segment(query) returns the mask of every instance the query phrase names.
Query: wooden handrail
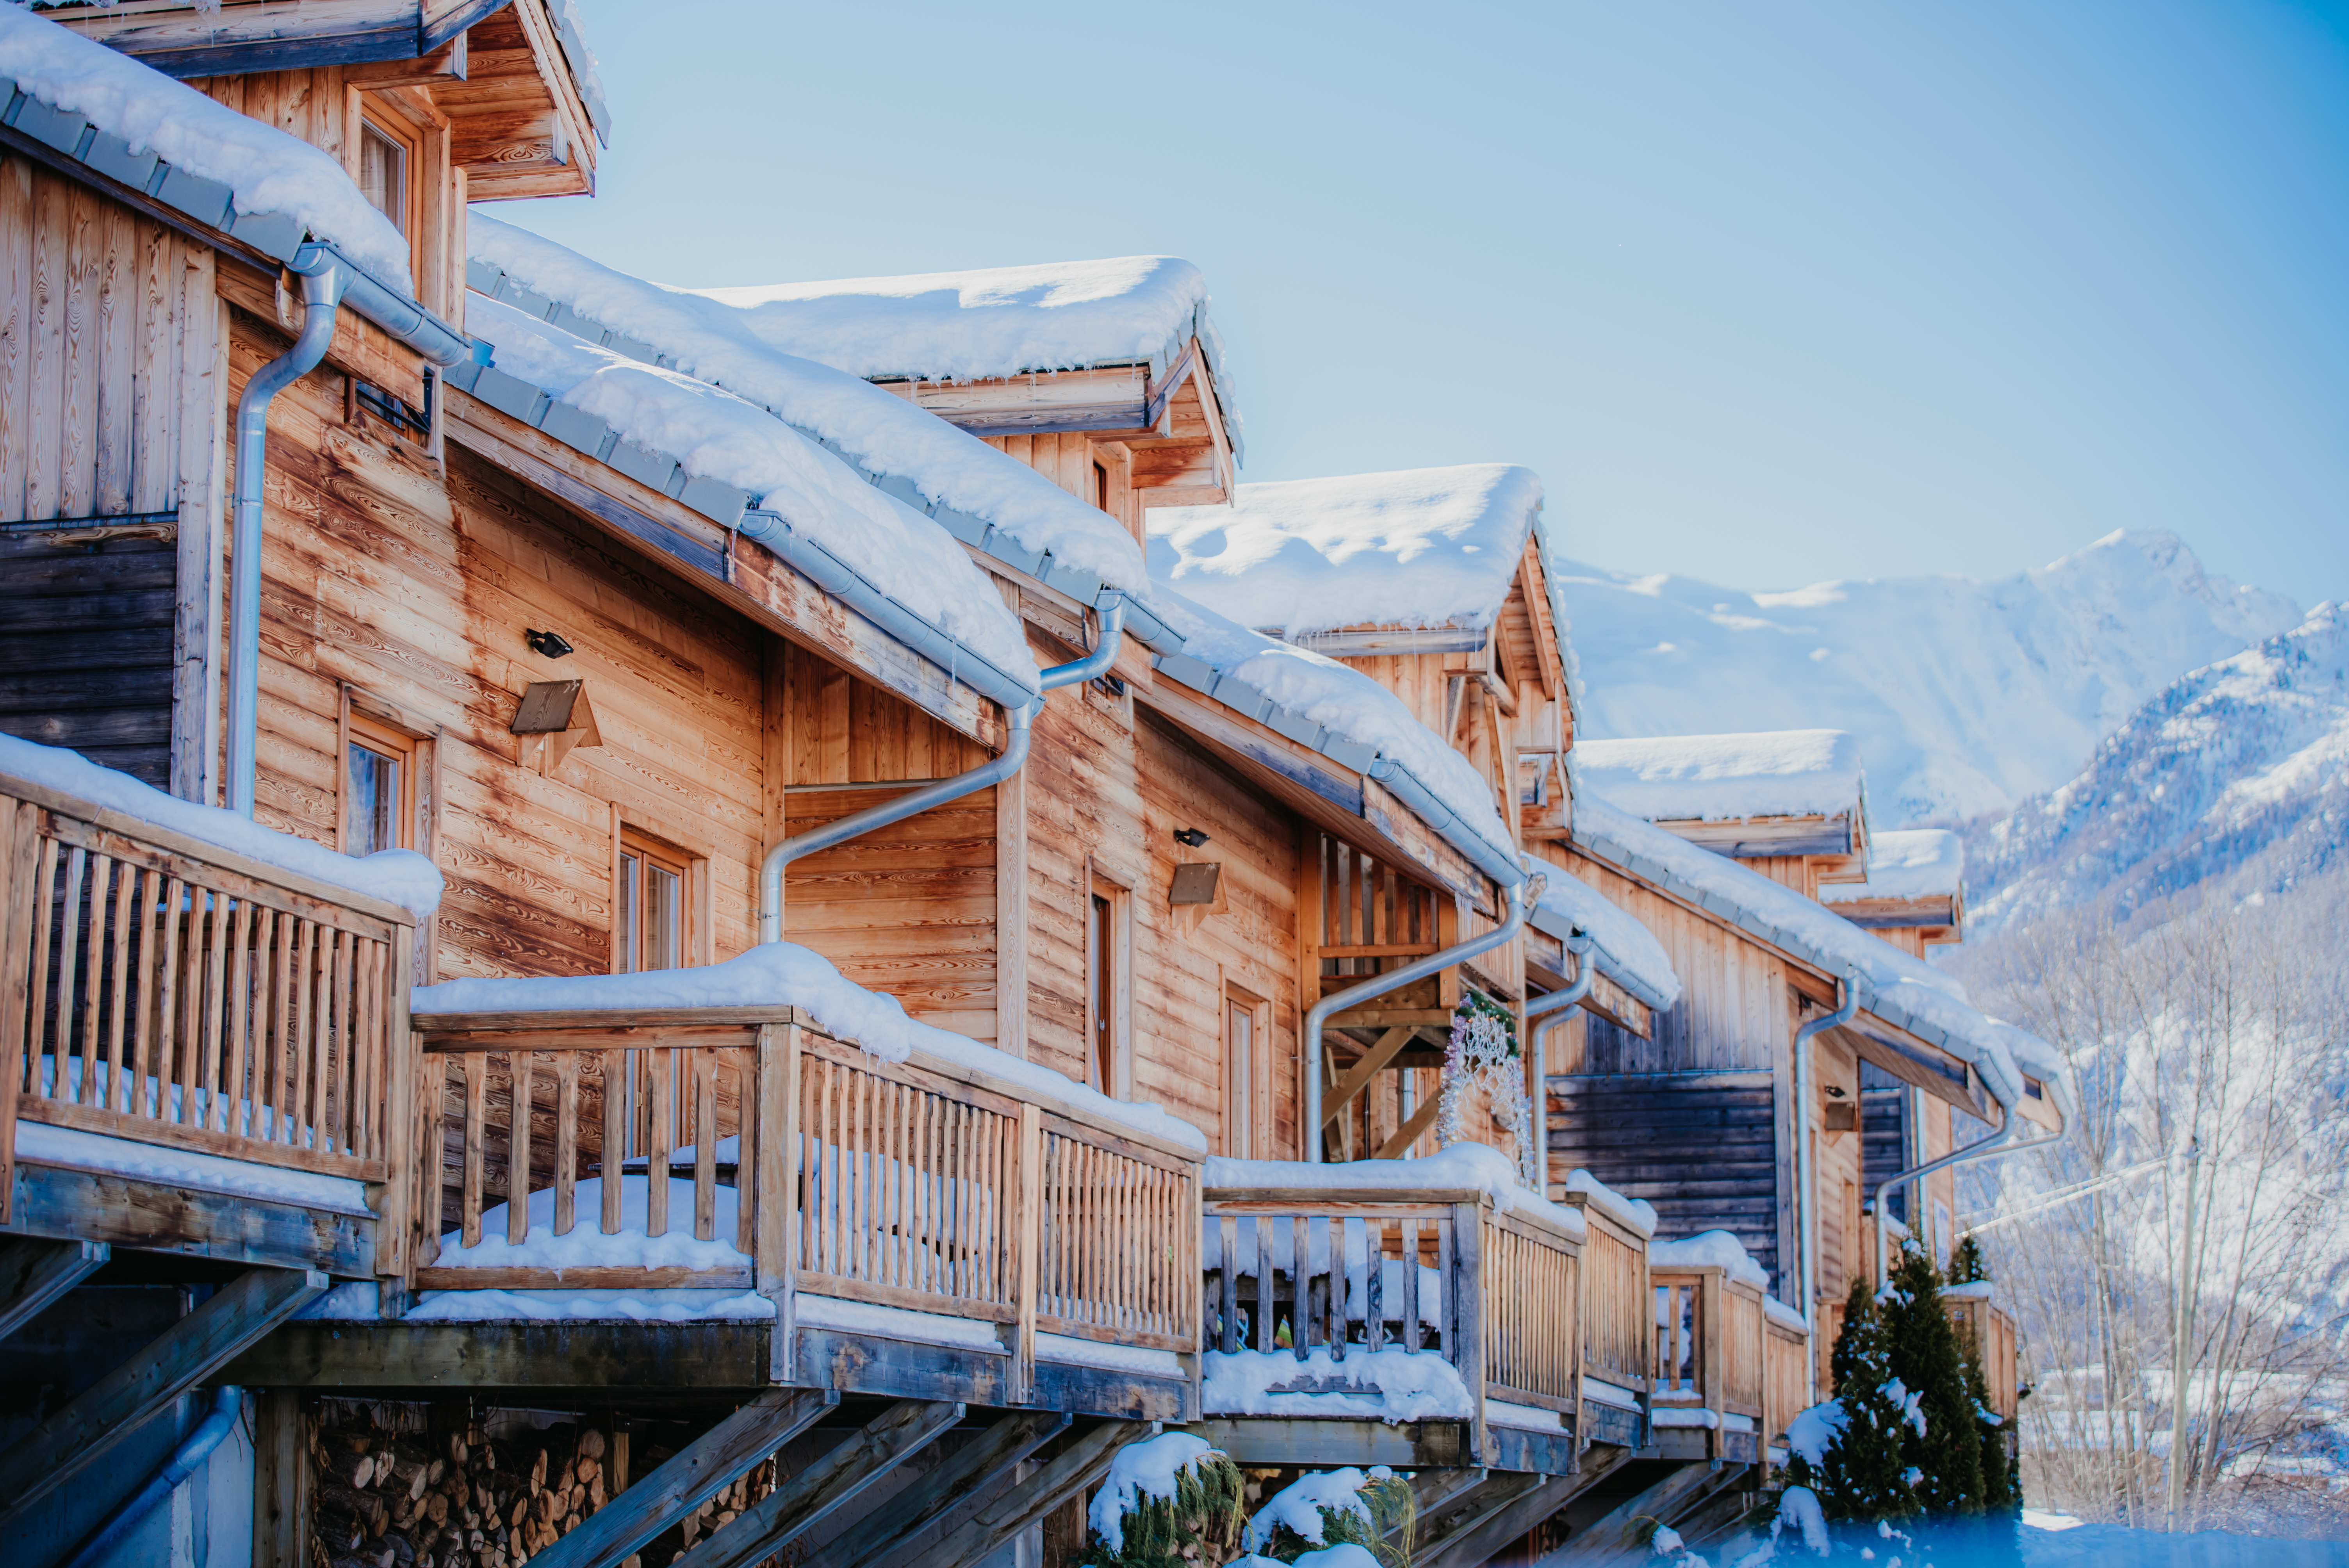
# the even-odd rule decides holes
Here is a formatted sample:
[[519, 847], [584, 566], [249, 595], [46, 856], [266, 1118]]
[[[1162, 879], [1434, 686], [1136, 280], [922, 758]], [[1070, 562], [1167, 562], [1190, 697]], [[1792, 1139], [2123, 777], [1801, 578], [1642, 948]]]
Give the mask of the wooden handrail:
[[240, 854], [15, 778], [0, 777], [0, 1219], [10, 1204], [17, 1121], [26, 1120], [381, 1185], [373, 1200], [385, 1222], [376, 1253], [381, 1273], [405, 1273], [407, 1114], [414, 1102], [406, 1012], [415, 922], [406, 908]]

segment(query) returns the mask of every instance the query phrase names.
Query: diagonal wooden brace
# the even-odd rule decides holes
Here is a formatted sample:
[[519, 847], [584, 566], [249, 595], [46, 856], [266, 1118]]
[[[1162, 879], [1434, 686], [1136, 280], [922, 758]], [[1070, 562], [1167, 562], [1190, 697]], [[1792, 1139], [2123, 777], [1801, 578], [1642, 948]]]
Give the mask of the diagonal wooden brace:
[[634, 1482], [531, 1561], [538, 1568], [610, 1568], [636, 1552], [672, 1523], [730, 1484], [834, 1407], [838, 1395], [823, 1389], [771, 1389], [742, 1406], [642, 1479]]
[[964, 1405], [906, 1399], [890, 1407], [885, 1413], [675, 1561], [672, 1568], [750, 1568], [784, 1550], [839, 1511], [905, 1460], [926, 1449], [962, 1418]]
[[1061, 1454], [926, 1551], [904, 1564], [904, 1568], [957, 1568], [981, 1561], [1022, 1531], [1105, 1475], [1119, 1447], [1154, 1435], [1160, 1424], [1154, 1421], [1106, 1421], [1073, 1439]]
[[0, 1241], [0, 1339], [13, 1334], [108, 1261], [111, 1251], [106, 1243], [83, 1241], [54, 1241], [26, 1237]]
[[895, 1553], [922, 1547], [918, 1538], [940, 1523], [954, 1523], [955, 1506], [967, 1498], [983, 1495], [1018, 1463], [1071, 1423], [1069, 1413], [1046, 1410], [1009, 1414], [942, 1460], [934, 1469], [812, 1555], [804, 1568], [856, 1568], [883, 1562]]
[[1324, 1099], [1323, 1113], [1324, 1126], [1336, 1122], [1350, 1101], [1365, 1090], [1373, 1079], [1417, 1035], [1415, 1026], [1401, 1026], [1388, 1029], [1354, 1064]]
[[28, 1507], [68, 1480], [327, 1287], [328, 1276], [316, 1271], [258, 1268], [246, 1272], [0, 1455], [0, 1539]]

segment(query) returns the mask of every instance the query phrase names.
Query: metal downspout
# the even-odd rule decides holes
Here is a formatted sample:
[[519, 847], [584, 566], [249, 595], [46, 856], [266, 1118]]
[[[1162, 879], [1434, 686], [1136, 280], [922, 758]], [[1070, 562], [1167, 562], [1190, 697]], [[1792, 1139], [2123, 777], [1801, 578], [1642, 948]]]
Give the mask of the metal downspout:
[[1399, 969], [1371, 976], [1361, 983], [1322, 998], [1309, 1012], [1301, 1034], [1307, 1061], [1305, 1161], [1315, 1164], [1322, 1161], [1321, 1111], [1322, 1097], [1321, 1069], [1326, 1047], [1321, 1041], [1329, 1017], [1358, 1001], [1381, 995], [1513, 941], [1523, 928], [1530, 904], [1527, 871], [1521, 863], [1516, 881], [1505, 884], [1508, 913], [1493, 930], [1446, 949], [1416, 959]]
[[[1840, 983], [1841, 1001], [1837, 1010], [1799, 1026], [1794, 1039], [1797, 1147], [1798, 1256], [1800, 1298], [1806, 1331], [1815, 1342], [1817, 1331], [1816, 1288], [1817, 1214], [1814, 1199], [1816, 1151], [1810, 1112], [1814, 1091], [1813, 1039], [1825, 1030], [1849, 1023], [1859, 1008], [1859, 995], [1857, 970], [1847, 970]], [[1815, 1343], [1807, 1364], [1808, 1403], [1817, 1403], [1817, 1357]]]
[[230, 669], [227, 722], [228, 809], [251, 819], [255, 802], [262, 542], [268, 410], [276, 395], [317, 366], [332, 342], [338, 304], [350, 274], [332, 252], [305, 250], [301, 257], [316, 269], [301, 274], [306, 316], [293, 348], [254, 373], [241, 396], [236, 415], [235, 486], [231, 548]]
[[[1029, 753], [1033, 719], [1044, 704], [1040, 696], [1030, 705], [1006, 710], [1009, 731], [1004, 750], [985, 764], [781, 841], [768, 851], [761, 867], [760, 943], [781, 942], [783, 872], [791, 862], [1009, 779], [1022, 768]], [[1112, 666], [1122, 645], [1125, 603], [1123, 594], [1109, 594], [1098, 608], [1101, 634], [1097, 646], [1082, 658], [1040, 671], [1040, 687], [1045, 692], [1098, 676]]]
[[1957, 1165], [2041, 1148], [2062, 1140], [2067, 1135], [2062, 1130], [2045, 1137], [2016, 1141], [2023, 1119], [2016, 1108], [2001, 1101], [2004, 1115], [2002, 1126], [1992, 1136], [1946, 1156], [1893, 1175], [1877, 1186], [1875, 1200], [1877, 1277], [1879, 1283], [1889, 1279], [1889, 1196], [1895, 1188], [1920, 1181]]
[[235, 1427], [241, 1417], [242, 1389], [236, 1386], [222, 1386], [215, 1390], [214, 1406], [146, 1484], [86, 1538], [61, 1568], [88, 1568], [104, 1559], [140, 1522], [195, 1472]]

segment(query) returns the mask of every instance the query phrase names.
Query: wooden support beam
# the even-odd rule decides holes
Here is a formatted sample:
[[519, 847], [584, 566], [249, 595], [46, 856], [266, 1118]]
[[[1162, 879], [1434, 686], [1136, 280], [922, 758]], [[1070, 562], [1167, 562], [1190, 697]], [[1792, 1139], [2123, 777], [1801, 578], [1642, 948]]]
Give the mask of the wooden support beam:
[[579, 1526], [530, 1560], [542, 1568], [611, 1568], [633, 1554], [677, 1520], [699, 1506], [813, 1423], [837, 1403], [837, 1395], [823, 1389], [771, 1389], [750, 1400], [582, 1522]]
[[1441, 1101], [1440, 1092], [1425, 1099], [1407, 1123], [1395, 1133], [1372, 1157], [1379, 1160], [1400, 1158], [1433, 1124], [1440, 1110]]
[[918, 1544], [917, 1538], [946, 1519], [957, 1501], [984, 1494], [1040, 1446], [1067, 1428], [1072, 1418], [1062, 1411], [1032, 1411], [1009, 1415], [944, 1459], [924, 1476], [814, 1553], [804, 1568], [855, 1568]]
[[1542, 1488], [1549, 1478], [1531, 1472], [1491, 1471], [1481, 1483], [1454, 1498], [1438, 1511], [1422, 1516], [1412, 1558], [1414, 1568], [1441, 1563], [1446, 1568], [1473, 1568], [1485, 1561], [1484, 1556], [1470, 1556], [1458, 1549], [1464, 1542], [1484, 1537], [1485, 1525], [1513, 1504]]
[[329, 1276], [314, 1271], [265, 1269], [246, 1272], [0, 1455], [0, 1540], [30, 1506], [81, 1470], [274, 1326], [326, 1290]]
[[1336, 1122], [1352, 1099], [1363, 1092], [1379, 1073], [1416, 1037], [1417, 1029], [1410, 1026], [1398, 1026], [1388, 1028], [1349, 1070], [1330, 1092], [1324, 1104], [1324, 1126]]
[[255, 1398], [254, 1437], [254, 1568], [309, 1568], [308, 1527], [311, 1487], [300, 1390], [271, 1387], [259, 1390]]
[[905, 1399], [898, 1403], [677, 1560], [673, 1568], [750, 1568], [786, 1549], [832, 1517], [911, 1456], [928, 1447], [961, 1419], [965, 1405]]
[[1683, 1466], [1575, 1532], [1570, 1539], [1546, 1561], [1554, 1565], [1574, 1564], [1578, 1568], [1611, 1563], [1630, 1564], [1644, 1561], [1650, 1555], [1649, 1538], [1651, 1533], [1635, 1527], [1648, 1521], [1666, 1521], [1711, 1489], [1723, 1474], [1703, 1460]]
[[110, 1250], [105, 1243], [84, 1241], [49, 1241], [16, 1237], [0, 1242], [0, 1338], [7, 1337], [109, 1260]]
[[902, 1568], [952, 1568], [982, 1561], [1021, 1531], [1044, 1517], [1105, 1474], [1119, 1448], [1155, 1434], [1157, 1422], [1107, 1421], [1075, 1438], [1061, 1454], [926, 1551], [904, 1564]]

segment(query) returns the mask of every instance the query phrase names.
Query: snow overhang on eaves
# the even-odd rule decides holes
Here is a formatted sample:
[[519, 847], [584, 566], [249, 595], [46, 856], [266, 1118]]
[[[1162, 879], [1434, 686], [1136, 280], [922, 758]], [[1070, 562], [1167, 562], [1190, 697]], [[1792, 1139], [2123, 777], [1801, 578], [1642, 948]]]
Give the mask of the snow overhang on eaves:
[[[1030, 550], [985, 519], [929, 500], [913, 477], [872, 469], [837, 442], [790, 419], [771, 406], [745, 398], [831, 454], [885, 493], [936, 521], [959, 541], [981, 552], [1010, 573], [1028, 577], [1089, 607], [1097, 607], [1105, 593], [1123, 593], [1127, 607], [1126, 634], [1156, 655], [1179, 655], [1185, 643], [1149, 605], [1144, 584], [1106, 583], [1093, 573], [1056, 562], [1049, 550]], [[610, 328], [565, 302], [546, 296], [518, 283], [496, 265], [469, 257], [466, 281], [472, 291], [533, 316], [564, 332], [642, 363], [686, 376], [694, 375], [653, 345]]]
[[[1816, 949], [1795, 933], [1775, 924], [1748, 907], [1686, 881], [1667, 868], [1609, 837], [1578, 825], [1572, 831], [1575, 848], [1713, 915], [1759, 942], [1774, 947], [1825, 975], [1837, 976], [1846, 972], [1846, 960]], [[1971, 1068], [2001, 1105], [2013, 1105], [2023, 1094], [2022, 1083], [2008, 1080], [2004, 1065], [1989, 1051], [1921, 1016], [1879, 989], [1863, 974], [1858, 982], [1861, 1009]], [[1985, 1029], [2004, 1027], [1985, 1016], [1981, 1019]]]
[[[1648, 984], [1636, 970], [1621, 962], [1594, 934], [1584, 930], [1582, 934], [1592, 938], [1598, 971], [1628, 994], [1656, 1012], [1666, 1011], [1678, 999]], [[1572, 919], [1544, 905], [1537, 905], [1527, 917], [1527, 924], [1564, 943], [1580, 929]], [[1627, 911], [1624, 918], [1635, 919]]]

